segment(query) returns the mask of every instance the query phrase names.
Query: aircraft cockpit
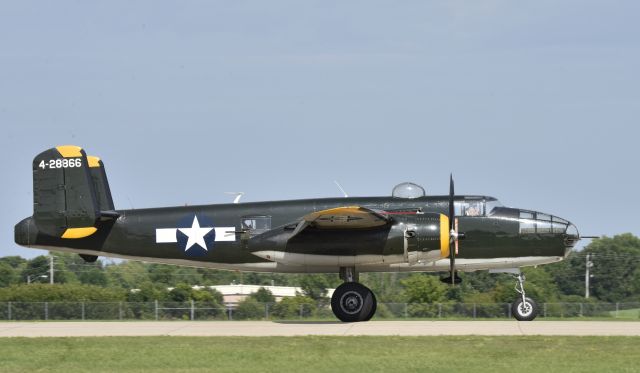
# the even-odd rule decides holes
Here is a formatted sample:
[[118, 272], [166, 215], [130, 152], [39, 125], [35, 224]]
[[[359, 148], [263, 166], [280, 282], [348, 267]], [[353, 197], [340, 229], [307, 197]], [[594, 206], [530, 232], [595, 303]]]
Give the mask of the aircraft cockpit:
[[[462, 199], [454, 201], [455, 213], [456, 216], [489, 216], [493, 214], [494, 209], [502, 207], [504, 206], [495, 198], [486, 196], [466, 196]], [[411, 182], [404, 182], [395, 186], [392, 191], [392, 197], [404, 199], [414, 199], [427, 196], [425, 190], [422, 186]]]
[[492, 197], [465, 197], [465, 200], [459, 200], [454, 202], [454, 211], [456, 216], [466, 216], [470, 217], [481, 216], [491, 216], [495, 209], [503, 206], [498, 200]]

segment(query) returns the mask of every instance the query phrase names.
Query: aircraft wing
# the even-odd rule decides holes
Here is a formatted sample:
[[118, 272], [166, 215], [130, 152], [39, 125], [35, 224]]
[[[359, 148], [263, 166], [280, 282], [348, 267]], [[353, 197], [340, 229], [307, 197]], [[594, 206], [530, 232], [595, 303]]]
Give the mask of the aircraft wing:
[[298, 234], [306, 228], [310, 226], [321, 229], [358, 229], [379, 227], [388, 224], [390, 220], [389, 216], [383, 212], [359, 206], [346, 206], [319, 211], [305, 215], [298, 224], [295, 229], [292, 237]]

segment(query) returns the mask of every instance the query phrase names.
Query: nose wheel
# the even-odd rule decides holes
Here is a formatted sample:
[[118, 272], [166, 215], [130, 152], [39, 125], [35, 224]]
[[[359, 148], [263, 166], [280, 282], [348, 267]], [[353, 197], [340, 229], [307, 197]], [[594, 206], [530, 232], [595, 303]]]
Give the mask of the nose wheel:
[[517, 281], [515, 289], [520, 295], [516, 300], [512, 303], [511, 308], [512, 313], [515, 319], [519, 321], [530, 321], [536, 318], [539, 310], [537, 303], [529, 297], [526, 297], [524, 286], [525, 277], [522, 273], [515, 276]]
[[344, 322], [350, 322], [367, 321], [371, 319], [375, 313], [377, 306], [377, 301], [372, 291], [363, 285], [355, 282], [346, 282], [336, 288], [331, 299], [331, 307], [334, 314], [338, 319]]

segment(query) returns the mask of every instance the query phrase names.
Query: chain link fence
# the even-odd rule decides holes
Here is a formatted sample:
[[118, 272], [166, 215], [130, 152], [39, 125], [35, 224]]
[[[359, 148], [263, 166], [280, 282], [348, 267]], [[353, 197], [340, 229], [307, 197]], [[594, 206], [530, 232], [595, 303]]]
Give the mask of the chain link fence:
[[[328, 303], [289, 305], [285, 306], [278, 303], [253, 303], [248, 306], [241, 303], [221, 305], [216, 303], [202, 302], [156, 302], [0, 302], [0, 320], [232, 320], [254, 320], [335, 319]], [[425, 304], [403, 303], [378, 303], [375, 319], [511, 319], [511, 303], [445, 303]], [[640, 303], [541, 303], [538, 318], [578, 318], [583, 317], [640, 320]]]

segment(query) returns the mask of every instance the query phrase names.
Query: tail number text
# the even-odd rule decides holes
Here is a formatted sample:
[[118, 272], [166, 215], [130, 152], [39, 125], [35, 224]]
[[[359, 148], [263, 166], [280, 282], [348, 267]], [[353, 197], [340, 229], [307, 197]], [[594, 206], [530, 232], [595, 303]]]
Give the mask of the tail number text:
[[52, 159], [47, 161], [43, 160], [40, 163], [38, 167], [42, 169], [50, 169], [67, 168], [71, 168], [82, 167], [82, 158], [63, 158], [61, 159]]

